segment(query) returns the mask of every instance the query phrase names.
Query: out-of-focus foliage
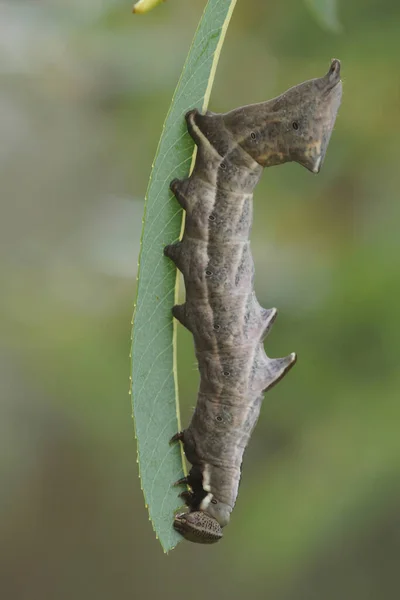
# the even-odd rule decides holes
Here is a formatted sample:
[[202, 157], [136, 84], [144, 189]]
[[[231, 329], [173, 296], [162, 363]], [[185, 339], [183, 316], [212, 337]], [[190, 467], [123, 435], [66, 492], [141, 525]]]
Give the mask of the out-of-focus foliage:
[[172, 549], [183, 538], [172, 528], [172, 517], [182, 504], [173, 483], [184, 476], [180, 444], [169, 444], [171, 438], [181, 429], [177, 393], [177, 375], [174, 357], [173, 329], [171, 309], [175, 302], [176, 267], [163, 254], [164, 247], [179, 239], [182, 225], [182, 210], [170, 191], [169, 184], [174, 178], [183, 179], [188, 176], [195, 145], [187, 132], [184, 116], [192, 108], [206, 111], [221, 47], [237, 0], [209, 0], [196, 32], [165, 122], [151, 172], [145, 203], [137, 284], [137, 292], [132, 337], [132, 398], [141, 482], [154, 529], [165, 551]]
[[[305, 0], [306, 4], [314, 15], [318, 22], [324, 27], [338, 33], [341, 31], [341, 27], [337, 13], [337, 0]], [[139, 14], [145, 14], [166, 0], [140, 0], [133, 6], [133, 12]]]
[[[397, 300], [400, 290], [399, 194], [400, 172], [398, 168], [400, 7], [396, 0], [356, 0], [340, 3], [341, 36], [323, 31], [298, 0], [238, 2], [225, 44], [210, 103], [211, 110], [220, 111], [269, 98], [305, 79], [325, 73], [332, 57], [341, 58], [344, 83], [343, 101], [323, 169], [317, 177], [293, 163], [267, 170], [256, 192], [252, 246], [256, 263], [256, 291], [261, 303], [281, 310], [267, 343], [267, 352], [275, 357], [296, 350], [299, 362], [284, 381], [266, 395], [261, 417], [246, 453], [238, 502], [222, 542], [211, 549], [183, 543], [166, 559], [154, 537], [144, 506], [138, 478], [128, 389], [130, 329], [144, 193], [164, 118], [204, 2], [172, 0], [140, 19], [131, 15], [129, 3], [116, 0], [9, 2], [0, 4], [0, 170], [2, 214], [0, 221], [0, 379], [2, 387], [0, 410], [0, 576], [2, 597], [9, 599], [98, 600], [164, 597], [173, 600], [180, 589], [189, 590], [192, 600], [204, 599], [204, 581], [209, 595], [239, 599], [251, 593], [254, 600], [398, 600], [400, 420], [398, 351], [400, 334]], [[198, 381], [190, 335], [179, 328], [178, 353], [183, 423], [187, 423], [195, 402]]]
[[166, 0], [139, 0], [139, 1], [135, 3], [133, 8], [133, 12], [139, 14], [144, 14], [150, 11], [154, 8]]
[[306, 4], [314, 15], [317, 21], [324, 27], [334, 32], [339, 33], [342, 29], [337, 13], [338, 9], [337, 4], [337, 0], [305, 0]]

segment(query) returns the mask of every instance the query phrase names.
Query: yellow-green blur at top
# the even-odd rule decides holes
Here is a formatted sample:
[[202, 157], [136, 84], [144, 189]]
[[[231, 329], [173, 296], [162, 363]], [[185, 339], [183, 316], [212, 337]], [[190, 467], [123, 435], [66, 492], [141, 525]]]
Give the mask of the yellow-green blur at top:
[[133, 13], [139, 14], [143, 14], [148, 12], [166, 0], [139, 0], [133, 7]]

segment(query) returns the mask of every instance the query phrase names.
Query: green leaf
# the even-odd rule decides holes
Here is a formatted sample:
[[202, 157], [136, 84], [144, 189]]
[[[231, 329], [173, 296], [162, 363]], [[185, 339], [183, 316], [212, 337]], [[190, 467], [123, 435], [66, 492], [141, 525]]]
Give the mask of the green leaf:
[[311, 12], [322, 27], [336, 33], [340, 33], [343, 29], [338, 17], [337, 6], [337, 0], [305, 0], [305, 1]]
[[166, 119], [153, 165], [146, 197], [139, 263], [136, 304], [133, 323], [132, 360], [132, 388], [133, 413], [138, 449], [138, 461], [142, 487], [152, 523], [164, 551], [168, 552], [182, 539], [172, 527], [174, 513], [182, 504], [178, 497], [179, 490], [171, 486], [183, 473], [183, 458], [179, 445], [170, 445], [169, 440], [180, 428], [175, 359], [175, 333], [171, 310], [176, 301], [176, 270], [172, 262], [163, 256], [163, 247], [179, 239], [182, 223], [182, 211], [169, 189], [169, 183], [174, 177], [181, 178], [188, 176], [195, 147], [186, 130], [184, 114], [194, 107], [206, 109], [222, 45], [236, 0], [209, 0], [195, 35]]

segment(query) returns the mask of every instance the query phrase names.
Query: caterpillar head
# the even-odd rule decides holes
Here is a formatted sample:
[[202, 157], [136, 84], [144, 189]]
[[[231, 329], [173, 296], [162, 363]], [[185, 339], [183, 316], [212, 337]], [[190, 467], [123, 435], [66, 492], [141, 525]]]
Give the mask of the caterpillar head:
[[334, 58], [327, 74], [320, 78], [307, 81], [291, 88], [280, 96], [264, 103], [247, 106], [227, 114], [224, 120], [226, 126], [236, 138], [240, 146], [250, 154], [254, 160], [264, 167], [280, 164], [291, 161], [298, 162], [314, 173], [318, 173], [322, 165], [341, 100], [342, 88], [340, 77], [340, 62]]
[[181, 513], [176, 515], [174, 519], [174, 528], [186, 539], [193, 542], [205, 544], [210, 544], [219, 541], [222, 537], [222, 530], [217, 520], [206, 513], [202, 511], [195, 511], [193, 512]]

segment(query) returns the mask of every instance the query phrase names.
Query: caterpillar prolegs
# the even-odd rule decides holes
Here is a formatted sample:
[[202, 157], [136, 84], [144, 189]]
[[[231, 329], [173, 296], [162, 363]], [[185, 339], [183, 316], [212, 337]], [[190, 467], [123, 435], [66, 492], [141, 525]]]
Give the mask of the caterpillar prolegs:
[[176, 265], [183, 274], [186, 291], [186, 303], [173, 307], [173, 315], [193, 334], [200, 375], [200, 385], [197, 403], [190, 425], [172, 439], [183, 441], [185, 454], [192, 467], [188, 476], [176, 483], [189, 485], [190, 489], [181, 494], [190, 510], [175, 516], [174, 527], [189, 541], [212, 544], [222, 538], [222, 528], [227, 525], [237, 497], [243, 454], [258, 418], [264, 393], [282, 378], [295, 362], [297, 355], [291, 354], [285, 358], [271, 359], [265, 354], [263, 341], [276, 317], [276, 309], [265, 309], [260, 306], [253, 290], [254, 268], [249, 239], [252, 222], [252, 195], [264, 168], [292, 161], [298, 162], [314, 173], [318, 173], [322, 165], [341, 99], [340, 61], [333, 60], [327, 75], [297, 85], [278, 97], [267, 102], [245, 106], [224, 114], [189, 112], [186, 116], [188, 130], [197, 145], [197, 156], [192, 174], [185, 180], [171, 182], [171, 189], [186, 212], [185, 229], [181, 241], [166, 247], [164, 252]]

